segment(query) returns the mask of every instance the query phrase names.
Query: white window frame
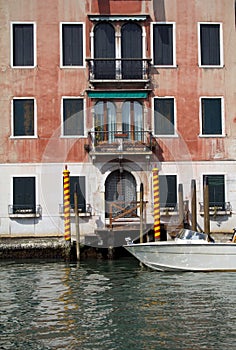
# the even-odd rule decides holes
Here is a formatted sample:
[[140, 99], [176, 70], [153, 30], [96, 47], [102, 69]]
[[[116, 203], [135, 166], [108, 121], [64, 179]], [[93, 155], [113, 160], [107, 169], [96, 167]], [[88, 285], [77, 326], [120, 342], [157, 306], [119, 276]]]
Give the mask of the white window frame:
[[[35, 202], [36, 210], [39, 203], [39, 190], [38, 175], [34, 173], [35, 174], [29, 173], [30, 174], [23, 173], [15, 174], [10, 176], [11, 180], [10, 195], [10, 199], [9, 203], [11, 203], [10, 205], [14, 206], [13, 195], [13, 179], [17, 177], [22, 178], [34, 177], [35, 179]], [[22, 214], [22, 216], [28, 217], [30, 215], [26, 214]], [[10, 216], [18, 216], [17, 214], [13, 214]], [[31, 216], [29, 217], [33, 217], [35, 216], [34, 214]]]
[[219, 172], [214, 172], [214, 173], [210, 171], [209, 172], [205, 171], [200, 173], [200, 187], [201, 185], [200, 189], [201, 189], [200, 191], [202, 195], [202, 202], [204, 202], [204, 195], [203, 191], [204, 183], [204, 176], [215, 175], [223, 175], [224, 177], [224, 181], [225, 199], [225, 203], [229, 202], [228, 201], [228, 188], [227, 181], [228, 183], [227, 174], [226, 172], [222, 172], [218, 171]]
[[[177, 117], [176, 98], [173, 96], [154, 96], [152, 100], [152, 112], [153, 118], [152, 116], [153, 122], [152, 121], [153, 129], [153, 133], [155, 137], [162, 138], [174, 138], [178, 137], [177, 128]], [[155, 134], [155, 99], [170, 99], [170, 98], [174, 100], [174, 133], [172, 134]]]
[[[64, 138], [77, 138], [75, 139], [82, 138], [86, 138], [86, 102], [85, 98], [84, 98], [80, 96], [62, 96], [61, 101], [61, 136], [59, 137]], [[78, 99], [83, 100], [83, 107], [84, 125], [84, 135], [64, 135], [64, 129], [63, 125], [64, 119], [63, 121], [64, 107], [64, 102], [63, 104], [64, 99], [69, 99], [73, 100], [74, 99]]]
[[[36, 27], [36, 23], [35, 22], [19, 21], [15, 21], [10, 23], [10, 33], [11, 39], [10, 37], [11, 47], [11, 55], [10, 60], [11, 68], [20, 69], [31, 69], [36, 67], [37, 65], [37, 37], [36, 33], [37, 33]], [[31, 66], [14, 66], [13, 63], [14, 54], [13, 43], [13, 25], [17, 25], [15, 24], [20, 24], [24, 25], [31, 24], [33, 25], [33, 48], [33, 53], [34, 57], [33, 58], [34, 64]]]
[[[221, 22], [198, 22], [198, 63], [199, 67], [206, 68], [220, 68], [224, 67], [223, 47], [223, 27]], [[221, 32], [219, 34], [220, 38], [220, 64], [218, 65], [202, 65], [201, 62], [201, 43], [200, 32], [200, 28], [202, 24], [215, 25], [219, 25], [220, 27], [219, 31]]]
[[[86, 68], [85, 60], [86, 44], [85, 27], [85, 23], [83, 22], [60, 22], [60, 26], [59, 30], [60, 34], [60, 68], [72, 69], [85, 68]], [[74, 65], [73, 66], [67, 65], [63, 65], [63, 42], [62, 29], [63, 25], [82, 25], [83, 39], [83, 43], [82, 47], [83, 53], [83, 64], [78, 66]]]
[[[176, 60], [176, 23], [174, 22], [152, 22], [151, 25], [151, 54], [152, 60], [151, 62], [154, 67], [165, 68], [175, 68], [177, 67]], [[154, 38], [153, 29], [155, 25], [160, 25], [158, 24], [163, 25], [163, 24], [170, 25], [171, 23], [173, 30], [173, 53], [172, 51], [173, 57], [173, 64], [171, 65], [154, 65]]]
[[[36, 100], [35, 98], [30, 96], [20, 97], [15, 96], [15, 97], [12, 98], [11, 103], [11, 134], [10, 138], [19, 139], [23, 139], [21, 138], [28, 139], [36, 138], [38, 137], [37, 132], [37, 105]], [[25, 135], [17, 136], [14, 135], [14, 100], [22, 100], [24, 99], [33, 100], [34, 102], [34, 135], [28, 135], [30, 136]]]
[[[199, 137], [208, 138], [214, 138], [225, 137], [225, 114], [224, 97], [222, 96], [201, 96], [199, 99], [199, 118], [200, 130]], [[222, 129], [222, 133], [220, 134], [203, 134], [202, 131], [203, 126], [202, 119], [202, 99], [221, 99], [221, 115]]]

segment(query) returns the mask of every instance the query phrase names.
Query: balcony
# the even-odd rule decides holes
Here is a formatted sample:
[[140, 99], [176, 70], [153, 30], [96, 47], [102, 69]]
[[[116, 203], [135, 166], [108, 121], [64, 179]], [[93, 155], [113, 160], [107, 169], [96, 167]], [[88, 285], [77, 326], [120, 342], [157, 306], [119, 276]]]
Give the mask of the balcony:
[[129, 59], [99, 58], [94, 59], [87, 59], [89, 70], [89, 80], [92, 84], [105, 83], [124, 83], [124, 87], [129, 83], [139, 83], [141, 88], [145, 88], [150, 80], [150, 59], [135, 59], [133, 58]]
[[[230, 203], [231, 202], [216, 202], [214, 203], [210, 203], [209, 206], [209, 215], [212, 216], [218, 216], [231, 215], [232, 211], [232, 207]], [[204, 215], [204, 204], [203, 202], [199, 202], [200, 208], [200, 215]]]
[[33, 205], [8, 205], [8, 213], [10, 218], [32, 218], [41, 217], [42, 215], [42, 209], [41, 205], [31, 206]]
[[136, 155], [140, 155], [151, 156], [152, 152], [156, 145], [156, 139], [152, 135], [150, 131], [139, 131], [129, 130], [124, 132], [120, 131], [114, 131], [99, 130], [95, 131], [90, 131], [88, 137], [88, 142], [85, 146], [86, 151], [89, 152], [92, 157], [95, 157], [100, 155], [107, 156], [112, 155], [110, 156]]

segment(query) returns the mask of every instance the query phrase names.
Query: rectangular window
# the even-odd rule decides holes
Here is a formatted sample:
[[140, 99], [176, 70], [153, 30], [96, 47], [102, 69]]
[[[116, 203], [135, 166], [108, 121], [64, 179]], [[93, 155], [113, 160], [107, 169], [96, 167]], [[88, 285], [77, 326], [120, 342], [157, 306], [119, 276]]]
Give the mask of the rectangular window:
[[222, 98], [201, 98], [201, 105], [202, 131], [202, 135], [222, 135]]
[[35, 116], [34, 118], [35, 112], [35, 103], [34, 99], [30, 99], [26, 98], [19, 99], [15, 98], [17, 99], [13, 99], [13, 136], [17, 137], [18, 136], [26, 136], [24, 137], [30, 136], [34, 136], [35, 132], [34, 122]]
[[77, 194], [78, 202], [78, 206], [79, 212], [86, 212], [86, 201], [85, 182], [85, 176], [70, 176], [70, 202], [71, 208], [75, 209], [74, 208], [75, 206], [74, 197], [74, 193], [76, 190]]
[[36, 212], [35, 197], [35, 177], [14, 177], [13, 180], [13, 213], [16, 214], [31, 214]]
[[63, 135], [66, 136], [84, 136], [84, 100], [81, 98], [63, 98]]
[[162, 23], [158, 24], [153, 24], [153, 59], [154, 65], [163, 66], [171, 66], [175, 65], [174, 48], [174, 24], [172, 23], [166, 24]]
[[204, 180], [206, 176], [208, 177], [209, 193], [209, 206], [212, 207], [216, 207], [222, 209], [220, 210], [225, 210], [225, 176], [223, 175], [204, 175], [203, 178]]
[[175, 116], [174, 118], [175, 113], [174, 98], [154, 98], [154, 134], [157, 135], [174, 135], [175, 133]]
[[72, 23], [74, 24], [62, 24], [62, 66], [83, 66], [84, 55], [83, 52], [83, 26], [82, 24], [78, 24]]
[[160, 207], [165, 208], [175, 208], [177, 204], [177, 176], [175, 175], [160, 175], [159, 178], [160, 199]]
[[34, 23], [13, 23], [12, 26], [12, 67], [31, 67], [35, 66], [34, 57]]
[[221, 32], [221, 24], [200, 23], [199, 26], [199, 35], [200, 45], [199, 62], [200, 66], [221, 66], [223, 65], [222, 60], [223, 62], [222, 55]]

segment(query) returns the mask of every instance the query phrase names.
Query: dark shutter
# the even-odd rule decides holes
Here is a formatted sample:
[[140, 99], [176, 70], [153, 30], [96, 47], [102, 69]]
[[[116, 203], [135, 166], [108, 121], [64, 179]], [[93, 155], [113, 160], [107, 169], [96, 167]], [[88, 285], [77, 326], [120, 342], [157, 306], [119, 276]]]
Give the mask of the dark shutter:
[[153, 42], [154, 50], [154, 65], [173, 65], [173, 25], [171, 24], [157, 24], [153, 26], [153, 36], [154, 44]]
[[16, 66], [33, 66], [34, 64], [34, 51], [33, 30], [33, 24], [13, 24], [13, 65]]
[[84, 212], [86, 212], [86, 200], [85, 181], [85, 176], [71, 176], [70, 179], [70, 204], [73, 209], [74, 207], [74, 193], [77, 186], [78, 205], [78, 207], [79, 211]]
[[204, 175], [204, 179], [205, 177], [206, 176], [208, 177], [209, 193], [209, 206], [215, 206], [220, 207], [223, 211], [225, 208], [225, 182], [224, 175], [209, 175]]
[[200, 30], [201, 52], [201, 65], [220, 65], [220, 25], [218, 24], [201, 24], [200, 26]]
[[222, 126], [221, 105], [221, 99], [219, 98], [206, 98], [202, 99], [202, 134], [208, 135], [206, 134], [218, 135], [222, 134]]
[[141, 27], [137, 24], [133, 23], [127, 23], [122, 26], [121, 35], [121, 44], [122, 66], [122, 79], [142, 79], [142, 60], [135, 60], [138, 59], [142, 59], [142, 31]]
[[115, 33], [114, 29], [112, 25], [108, 23], [100, 23], [96, 25], [94, 32], [94, 56], [95, 60], [94, 64], [95, 72], [95, 79], [115, 79]]
[[163, 207], [169, 207], [173, 208], [176, 206], [177, 202], [177, 180], [176, 175], [160, 175], [159, 178], [160, 201], [160, 206]]
[[66, 66], [79, 66], [83, 65], [83, 31], [82, 24], [64, 24], [62, 28], [62, 32], [63, 52], [63, 65]]
[[154, 130], [155, 134], [164, 135], [173, 135], [174, 133], [174, 99], [172, 98], [165, 98], [161, 99], [155, 98], [154, 101], [154, 110], [155, 114], [154, 121], [155, 122], [154, 126]]
[[68, 136], [71, 135], [84, 135], [84, 124], [83, 103], [83, 99], [63, 99], [63, 123], [64, 135]]
[[13, 212], [16, 213], [35, 213], [36, 208], [35, 207], [35, 178], [33, 177], [14, 177], [13, 180]]
[[14, 99], [13, 102], [13, 124], [14, 124], [13, 128], [14, 136], [33, 136], [34, 134], [34, 100], [30, 99]]

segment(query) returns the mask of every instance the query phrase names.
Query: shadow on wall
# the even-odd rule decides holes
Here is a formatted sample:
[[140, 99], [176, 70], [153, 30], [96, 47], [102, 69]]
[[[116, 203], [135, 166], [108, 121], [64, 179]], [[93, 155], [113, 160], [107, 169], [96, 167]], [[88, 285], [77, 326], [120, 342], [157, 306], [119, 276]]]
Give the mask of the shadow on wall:
[[156, 22], [157, 21], [164, 21], [166, 20], [165, 9], [165, 0], [153, 0], [153, 9]]

